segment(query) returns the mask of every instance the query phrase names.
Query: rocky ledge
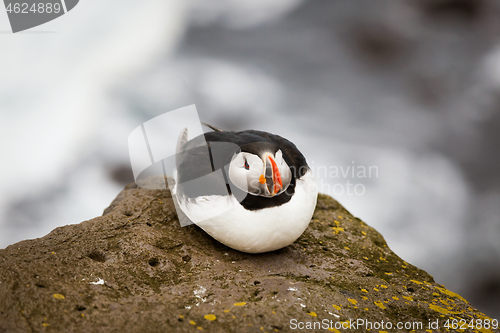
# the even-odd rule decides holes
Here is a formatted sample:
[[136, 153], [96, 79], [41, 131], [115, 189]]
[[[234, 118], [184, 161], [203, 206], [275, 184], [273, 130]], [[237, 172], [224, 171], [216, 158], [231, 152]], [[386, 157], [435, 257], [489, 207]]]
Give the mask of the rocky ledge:
[[[233, 250], [217, 242], [196, 226], [180, 227], [169, 192], [165, 190], [147, 190], [129, 184], [117, 197], [101, 216], [78, 224], [57, 228], [43, 238], [19, 242], [0, 251], [0, 332], [194, 332], [200, 330], [212, 332], [284, 332], [301, 330], [365, 332], [373, 324], [372, 331], [446, 331], [445, 324], [448, 319], [489, 319], [460, 296], [435, 283], [432, 277], [424, 271], [406, 262], [393, 253], [378, 232], [351, 214], [332, 198], [320, 194], [312, 222], [303, 235], [292, 245], [271, 253], [252, 255]], [[491, 331], [495, 330], [467, 328], [463, 331]], [[397, 322], [406, 325], [397, 329]]]

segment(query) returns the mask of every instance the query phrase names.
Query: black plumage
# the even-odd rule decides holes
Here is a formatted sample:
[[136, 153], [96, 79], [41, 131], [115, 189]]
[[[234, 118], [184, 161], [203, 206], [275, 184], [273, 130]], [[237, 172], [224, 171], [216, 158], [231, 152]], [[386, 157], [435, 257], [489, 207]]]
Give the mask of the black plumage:
[[[237, 132], [223, 131], [213, 127], [217, 131], [205, 133], [183, 144], [181, 151], [177, 156], [178, 178], [179, 186], [178, 193], [191, 198], [208, 195], [225, 195], [230, 194], [234, 195], [246, 210], [257, 210], [281, 205], [288, 202], [294, 194], [296, 180], [303, 176], [309, 168], [304, 157], [292, 142], [280, 136], [261, 131], [249, 130]], [[285, 161], [291, 169], [292, 176], [290, 184], [284, 192], [273, 197], [266, 197], [251, 195], [238, 189], [233, 186], [229, 186], [230, 180], [225, 167], [229, 165], [233, 156], [240, 151], [251, 153], [259, 156], [265, 152], [276, 153], [280, 148]], [[191, 185], [187, 182], [209, 175], [204, 178], [204, 186]], [[223, 172], [214, 172], [219, 170]]]

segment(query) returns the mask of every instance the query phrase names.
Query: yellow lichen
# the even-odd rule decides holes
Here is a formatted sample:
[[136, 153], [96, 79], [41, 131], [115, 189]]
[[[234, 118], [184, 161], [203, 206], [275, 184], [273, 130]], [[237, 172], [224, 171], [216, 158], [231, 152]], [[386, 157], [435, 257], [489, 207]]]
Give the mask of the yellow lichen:
[[332, 227], [332, 230], [333, 228], [335, 234], [338, 234], [340, 232], [344, 232], [345, 230], [341, 227]]
[[368, 293], [369, 292], [365, 289], [361, 289], [362, 292], [364, 292]]
[[335, 309], [340, 311], [341, 309], [341, 307], [337, 305], [332, 305]]
[[449, 296], [458, 298], [467, 303], [467, 301], [461, 296], [453, 292], [448, 290], [445, 288], [436, 287], [436, 289], [437, 289], [444, 294], [448, 295]]
[[233, 304], [235, 306], [242, 306], [246, 305], [246, 302], [238, 302]]
[[66, 297], [61, 294], [54, 294], [53, 297], [57, 299], [66, 299], [64, 298]]
[[413, 298], [410, 296], [404, 296], [402, 297], [410, 301], [413, 301]]
[[352, 299], [349, 298], [348, 301], [354, 305], [356, 305], [358, 302], [356, 300]]
[[212, 321], [216, 320], [216, 316], [212, 314], [208, 314], [204, 316], [204, 318], [210, 321]]
[[443, 304], [447, 306], [451, 305], [445, 300], [441, 299], [439, 301]]
[[400, 299], [396, 296], [391, 297], [395, 300], [399, 300]]
[[196, 325], [196, 322], [195, 322], [192, 320], [188, 322], [192, 325]]
[[433, 310], [441, 313], [446, 315], [449, 314], [456, 314], [460, 313], [460, 311], [456, 312], [450, 311], [434, 304], [429, 304], [429, 308], [433, 309]]
[[380, 287], [385, 288], [389, 288], [385, 285], [380, 285]]
[[386, 308], [382, 302], [378, 301], [374, 301], [375, 306], [376, 305], [382, 309], [386, 309]]
[[317, 317], [317, 314], [314, 312], [310, 312], [308, 313], [310, 316]]

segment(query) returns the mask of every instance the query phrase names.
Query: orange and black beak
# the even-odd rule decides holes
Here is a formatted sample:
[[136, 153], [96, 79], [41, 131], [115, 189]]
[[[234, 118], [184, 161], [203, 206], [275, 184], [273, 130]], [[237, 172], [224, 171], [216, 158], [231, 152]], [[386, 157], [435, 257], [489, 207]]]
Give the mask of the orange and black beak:
[[267, 155], [264, 157], [265, 167], [265, 177], [260, 176], [262, 181], [264, 177], [266, 185], [269, 192], [273, 197], [275, 195], [283, 188], [281, 175], [279, 171], [278, 167], [274, 159], [271, 155]]

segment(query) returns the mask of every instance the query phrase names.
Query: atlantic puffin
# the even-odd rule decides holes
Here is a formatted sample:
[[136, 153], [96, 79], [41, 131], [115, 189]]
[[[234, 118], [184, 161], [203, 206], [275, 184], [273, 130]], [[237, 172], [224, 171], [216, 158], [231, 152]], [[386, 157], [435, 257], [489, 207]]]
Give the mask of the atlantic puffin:
[[304, 156], [292, 142], [278, 135], [256, 130], [248, 130], [236, 132], [222, 130], [214, 126], [202, 123], [213, 130], [192, 139], [188, 139], [188, 131], [184, 128], [179, 137], [176, 156], [177, 173], [174, 195], [177, 206], [191, 221], [219, 242], [239, 251], [249, 253], [261, 253], [277, 250], [292, 244], [304, 231], [310, 223], [317, 201], [317, 185]]

